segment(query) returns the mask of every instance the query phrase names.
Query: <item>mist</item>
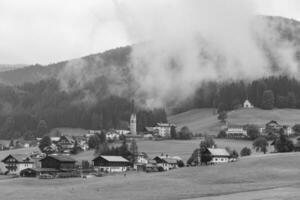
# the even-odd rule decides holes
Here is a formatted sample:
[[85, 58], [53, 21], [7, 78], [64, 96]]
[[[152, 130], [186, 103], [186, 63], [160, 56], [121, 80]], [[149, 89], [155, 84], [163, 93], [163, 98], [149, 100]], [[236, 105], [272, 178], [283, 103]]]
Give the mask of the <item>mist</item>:
[[[135, 43], [131, 56], [131, 71], [138, 84], [136, 95], [146, 97], [146, 106], [151, 107], [163, 106], [171, 102], [179, 102], [192, 94], [205, 81], [251, 80], [270, 75], [283, 73], [293, 76], [299, 74], [298, 65], [294, 57], [297, 50], [294, 44], [289, 42], [282, 42], [280, 36], [273, 27], [279, 24], [270, 24], [263, 20], [258, 20], [255, 6], [250, 1], [232, 0], [228, 1], [210, 0], [196, 0], [150, 1], [133, 0], [129, 1], [115, 1], [115, 5], [123, 25], [130, 39]], [[277, 65], [270, 61], [270, 55], [273, 55], [273, 60]], [[267, 47], [269, 54], [265, 53]]]
[[[118, 19], [132, 44], [132, 48], [126, 68], [130, 70], [125, 74], [123, 67], [111, 65], [107, 66], [101, 58], [96, 58], [91, 62], [84, 59], [78, 59], [68, 62], [64, 69], [58, 76], [63, 91], [70, 92], [77, 90], [83, 90], [84, 95], [79, 101], [89, 103], [95, 103], [99, 97], [110, 95], [116, 95], [135, 100], [141, 106], [151, 108], [173, 106], [192, 96], [198, 87], [208, 81], [215, 81], [220, 82], [241, 80], [248, 81], [272, 75], [286, 75], [297, 78], [299, 74], [299, 61], [296, 56], [300, 54], [299, 43], [300, 28], [291, 21], [279, 18], [275, 20], [257, 15], [257, 7], [249, 0], [191, 0], [187, 1], [181, 0], [148, 1], [140, 0], [114, 0], [114, 4]], [[93, 91], [86, 89], [86, 85], [94, 83], [99, 85], [99, 90]], [[105, 79], [104, 83], [98, 80]]]

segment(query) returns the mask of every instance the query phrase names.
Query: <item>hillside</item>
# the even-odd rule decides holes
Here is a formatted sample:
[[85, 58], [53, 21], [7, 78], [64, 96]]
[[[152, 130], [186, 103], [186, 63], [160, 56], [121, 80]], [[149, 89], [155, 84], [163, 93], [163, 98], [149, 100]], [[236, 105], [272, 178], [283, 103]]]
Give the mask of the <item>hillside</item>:
[[[271, 50], [276, 47], [277, 43], [283, 42], [290, 43], [296, 46], [300, 44], [300, 40], [299, 36], [300, 30], [300, 24], [298, 21], [281, 17], [262, 16], [254, 18], [254, 24], [266, 23], [271, 32], [278, 33], [278, 38], [274, 39], [271, 34], [261, 37], [254, 35], [263, 45], [263, 49], [268, 56], [267, 56], [273, 66], [270, 66], [274, 72], [278, 72], [281, 73], [280, 69], [281, 61], [276, 54]], [[67, 60], [59, 62], [55, 62], [48, 65], [41, 65], [37, 64], [20, 68], [19, 69], [20, 65], [18, 65], [18, 69], [0, 72], [0, 82], [8, 84], [17, 85], [21, 85], [28, 82], [33, 83], [49, 78], [56, 78], [59, 73], [66, 67], [71, 60]], [[97, 68], [104, 68], [112, 66], [123, 67], [128, 67], [130, 64], [129, 58], [131, 51], [131, 46], [126, 47], [118, 48], [106, 51], [106, 52], [89, 55], [78, 59], [81, 59], [87, 62], [87, 67], [95, 66], [95, 64]], [[292, 56], [299, 58], [299, 53], [300, 53], [297, 49]]]
[[[300, 110], [296, 109], [281, 109], [265, 110], [254, 108], [256, 109], [245, 109], [235, 110], [228, 113], [228, 123], [236, 125], [255, 124], [262, 126], [271, 120], [275, 120], [282, 124], [288, 125], [292, 126], [300, 122]], [[217, 118], [217, 115], [215, 114], [213, 109], [196, 109], [186, 112], [167, 117], [171, 123], [176, 123], [178, 128], [180, 128], [183, 126], [188, 126], [193, 132], [198, 133], [207, 133], [217, 135], [222, 125]]]
[[193, 167], [178, 169], [172, 171], [160, 173], [127, 173], [127, 176], [121, 175], [108, 176], [99, 178], [91, 178], [85, 179], [79, 178], [65, 179], [43, 180], [35, 178], [21, 178], [5, 180], [0, 180], [0, 193], [8, 199], [20, 200], [29, 199], [57, 199], [66, 200], [71, 198], [88, 200], [99, 199], [129, 199], [133, 200], [160, 199], [222, 199], [238, 200], [243, 199], [249, 200], [258, 199], [299, 199], [300, 173], [300, 153], [287, 153], [285, 154], [273, 154], [265, 156], [246, 158], [234, 163], [223, 164], [212, 166]]

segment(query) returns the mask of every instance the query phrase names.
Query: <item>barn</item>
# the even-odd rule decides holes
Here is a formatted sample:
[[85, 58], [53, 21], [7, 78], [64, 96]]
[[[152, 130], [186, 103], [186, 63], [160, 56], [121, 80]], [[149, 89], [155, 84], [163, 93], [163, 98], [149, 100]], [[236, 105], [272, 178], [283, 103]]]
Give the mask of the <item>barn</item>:
[[120, 156], [106, 156], [100, 155], [93, 159], [94, 166], [95, 168], [96, 169], [102, 172], [108, 172], [106, 173], [117, 172], [126, 172], [130, 164], [130, 162], [126, 159]]
[[76, 160], [69, 156], [63, 155], [50, 155], [40, 160], [41, 164], [41, 168], [55, 169], [63, 171], [71, 171], [75, 169], [75, 166]]

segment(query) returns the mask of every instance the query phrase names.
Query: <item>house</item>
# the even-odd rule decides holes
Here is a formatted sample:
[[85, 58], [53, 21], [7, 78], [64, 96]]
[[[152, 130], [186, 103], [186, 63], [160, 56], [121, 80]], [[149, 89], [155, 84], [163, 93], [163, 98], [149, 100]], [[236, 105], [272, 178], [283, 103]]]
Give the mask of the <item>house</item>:
[[44, 158], [40, 160], [41, 164], [41, 168], [52, 169], [54, 169], [62, 171], [71, 171], [75, 169], [75, 166], [76, 160], [69, 156], [63, 155], [49, 155]]
[[265, 133], [268, 134], [279, 133], [279, 132], [282, 127], [277, 121], [273, 120], [271, 120], [271, 121], [265, 124]]
[[123, 172], [127, 171], [128, 167], [130, 164], [130, 162], [126, 159], [120, 156], [108, 156], [100, 155], [98, 156], [92, 160], [95, 168], [100, 171], [103, 172], [111, 173], [112, 172]]
[[162, 167], [165, 171], [177, 168], [178, 166], [178, 160], [174, 158], [167, 156], [157, 156], [152, 160], [155, 160], [157, 164], [157, 166], [158, 166]]
[[164, 123], [157, 123], [157, 124], [154, 128], [153, 126], [153, 131], [157, 133], [158, 136], [165, 138], [167, 138], [171, 136], [171, 128], [176, 126], [174, 124]]
[[68, 136], [61, 136], [58, 142], [57, 141], [57, 146], [59, 146], [63, 152], [68, 152], [73, 149], [75, 144], [75, 140], [72, 137]]
[[246, 130], [241, 126], [231, 126], [229, 127], [225, 130], [225, 132], [227, 137], [230, 138], [245, 138], [249, 135], [247, 135], [247, 130]]
[[254, 108], [254, 107], [248, 99], [246, 99], [243, 104], [243, 108], [248, 109]]
[[133, 168], [139, 171], [144, 170], [145, 170], [146, 166], [148, 163], [148, 157], [146, 153], [142, 152], [143, 153], [139, 153], [136, 158], [136, 160], [134, 164], [134, 167]]
[[281, 125], [276, 121], [273, 120], [271, 121], [267, 123], [266, 122], [265, 129], [265, 134], [269, 135], [270, 134], [279, 134], [281, 130], [282, 132], [283, 130], [283, 134], [289, 136], [293, 134], [294, 134], [294, 132], [292, 128], [293, 127], [291, 127], [287, 125]]
[[21, 171], [27, 168], [32, 168], [34, 163], [34, 161], [28, 155], [24, 154], [10, 154], [2, 160], [2, 162], [7, 166], [5, 166], [8, 171], [9, 174], [15, 174], [19, 175]]
[[211, 161], [209, 162], [213, 164], [220, 163], [224, 163], [229, 162], [230, 155], [228, 151], [226, 149], [216, 148], [207, 148], [205, 152], [203, 152], [203, 155], [206, 155], [211, 156]]

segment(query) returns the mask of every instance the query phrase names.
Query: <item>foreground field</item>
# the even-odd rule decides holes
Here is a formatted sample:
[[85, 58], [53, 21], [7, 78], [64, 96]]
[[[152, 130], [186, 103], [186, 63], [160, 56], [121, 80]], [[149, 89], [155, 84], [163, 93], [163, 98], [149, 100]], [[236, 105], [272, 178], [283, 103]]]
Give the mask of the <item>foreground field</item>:
[[[246, 124], [256, 124], [262, 126], [271, 120], [276, 120], [281, 124], [288, 125], [292, 126], [300, 122], [300, 109], [275, 109], [271, 110], [253, 109], [240, 109], [228, 113], [228, 117], [227, 121], [231, 124], [243, 125]], [[215, 113], [215, 109], [196, 109], [186, 112], [167, 117], [169, 121], [176, 124], [178, 128], [184, 126], [188, 126], [193, 132], [198, 133], [206, 133], [215, 135], [218, 134], [222, 124], [218, 121], [217, 116]]]
[[286, 154], [270, 154], [266, 156], [255, 156], [243, 159], [235, 163], [179, 169], [167, 172], [147, 174], [148, 173], [128, 173], [127, 176], [119, 175], [96, 178], [82, 179], [78, 178], [70, 179], [64, 179], [42, 180], [34, 178], [21, 178], [4, 180], [0, 180], [0, 193], [5, 199], [24, 200], [57, 199], [63, 200], [67, 199], [82, 200], [105, 199], [129, 199], [133, 200], [154, 199], [229, 199], [237, 200], [242, 199], [250, 200], [259, 199], [300, 199], [300, 153], [288, 153]]

